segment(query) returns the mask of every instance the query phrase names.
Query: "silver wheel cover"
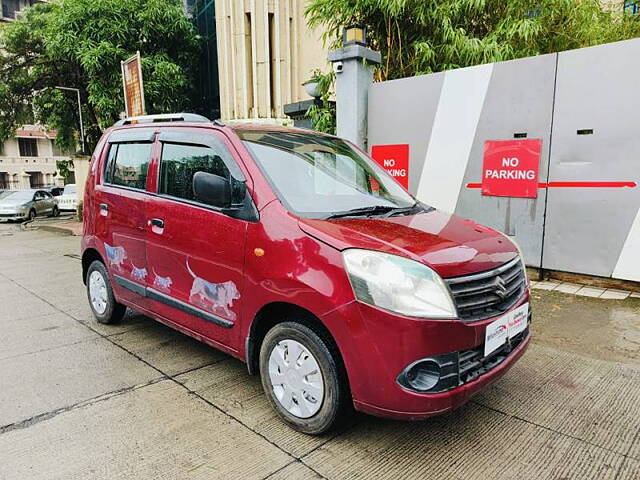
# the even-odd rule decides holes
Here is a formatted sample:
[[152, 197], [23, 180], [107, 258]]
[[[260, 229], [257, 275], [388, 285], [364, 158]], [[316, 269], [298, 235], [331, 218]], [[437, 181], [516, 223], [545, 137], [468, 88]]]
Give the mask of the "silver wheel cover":
[[90, 301], [94, 310], [100, 315], [104, 314], [107, 308], [108, 299], [106, 282], [102, 274], [95, 269], [90, 275], [88, 283]]
[[309, 418], [316, 414], [321, 408], [324, 396], [324, 381], [318, 362], [308, 349], [300, 343], [291, 339], [279, 341], [271, 352], [268, 363], [269, 375], [273, 392], [277, 400], [284, 409], [292, 415], [299, 418]]

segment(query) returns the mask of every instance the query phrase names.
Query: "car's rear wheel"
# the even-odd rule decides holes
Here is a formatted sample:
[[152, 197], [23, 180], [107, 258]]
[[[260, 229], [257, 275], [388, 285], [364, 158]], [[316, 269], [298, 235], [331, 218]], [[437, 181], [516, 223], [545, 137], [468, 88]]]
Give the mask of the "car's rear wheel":
[[96, 319], [99, 323], [108, 324], [116, 323], [122, 320], [126, 311], [126, 307], [116, 301], [113, 292], [106, 268], [102, 262], [98, 260], [94, 260], [89, 267], [86, 278], [87, 293], [90, 306]]
[[260, 373], [264, 391], [273, 407], [284, 421], [297, 430], [309, 434], [318, 435], [326, 432], [337, 426], [348, 412], [351, 401], [347, 382], [337, 350], [331, 342], [306, 325], [290, 321], [275, 325], [266, 335], [261, 346], [260, 355]]
[[60, 213], [58, 207], [56, 206], [54, 206], [52, 210], [52, 212], [51, 216], [53, 217], [57, 217], [59, 214]]

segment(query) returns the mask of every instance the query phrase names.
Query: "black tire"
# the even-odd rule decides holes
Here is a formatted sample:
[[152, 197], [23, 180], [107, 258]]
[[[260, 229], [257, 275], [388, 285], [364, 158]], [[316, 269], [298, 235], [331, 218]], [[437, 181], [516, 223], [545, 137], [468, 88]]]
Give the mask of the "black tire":
[[36, 218], [37, 214], [35, 210], [36, 209], [31, 209], [26, 220], [27, 222], [31, 222]]
[[[260, 349], [260, 375], [264, 391], [269, 401], [281, 418], [295, 430], [312, 435], [318, 435], [328, 432], [341, 424], [352, 411], [352, 400], [345, 372], [338, 352], [332, 341], [325, 338], [307, 325], [291, 321], [286, 321], [275, 326], [267, 332]], [[269, 358], [272, 351], [279, 342], [287, 339], [294, 340], [302, 344], [315, 358], [322, 374], [324, 385], [324, 395], [321, 407], [314, 415], [308, 418], [301, 418], [291, 414], [281, 405], [273, 390], [269, 374]]]
[[60, 212], [57, 206], [54, 206], [52, 210], [51, 217], [58, 217]]
[[[100, 260], [94, 260], [88, 268], [85, 280], [87, 291], [87, 297], [92, 311], [97, 321], [103, 324], [112, 324], [120, 322], [124, 316], [126, 311], [126, 307], [116, 301], [113, 292], [106, 267]], [[89, 280], [93, 272], [97, 272], [102, 276], [106, 286], [107, 296], [106, 308], [101, 314], [95, 309], [91, 299]]]

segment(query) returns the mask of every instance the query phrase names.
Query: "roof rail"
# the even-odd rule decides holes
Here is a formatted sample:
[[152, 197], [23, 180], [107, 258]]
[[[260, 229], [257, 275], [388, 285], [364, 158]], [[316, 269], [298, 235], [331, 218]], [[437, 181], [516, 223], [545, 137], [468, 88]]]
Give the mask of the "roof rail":
[[209, 119], [201, 115], [190, 113], [175, 113], [173, 114], [162, 114], [138, 116], [126, 118], [115, 123], [114, 126], [119, 126], [135, 124], [165, 122], [186, 122], [207, 123], [211, 122]]

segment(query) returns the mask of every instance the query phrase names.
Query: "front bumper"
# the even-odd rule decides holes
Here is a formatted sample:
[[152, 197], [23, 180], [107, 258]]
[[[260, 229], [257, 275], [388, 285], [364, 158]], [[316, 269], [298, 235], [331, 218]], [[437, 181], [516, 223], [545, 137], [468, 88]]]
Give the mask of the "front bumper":
[[0, 213], [0, 221], [19, 220], [23, 220], [27, 218], [29, 213], [13, 212], [9, 213], [5, 212], [1, 212], [3, 213]]
[[[406, 403], [413, 405], [415, 409], [398, 411], [372, 405], [354, 399], [354, 406], [360, 411], [373, 415], [404, 420], [420, 420], [455, 409], [465, 404], [474, 395], [506, 373], [511, 366], [521, 357], [529, 345], [530, 335], [527, 335], [517, 347], [500, 363], [471, 381], [460, 386], [444, 392], [435, 394], [422, 394], [406, 391], [409, 394], [417, 397]], [[424, 405], [420, 411], [419, 404]]]
[[[484, 359], [482, 355], [486, 326], [500, 316], [472, 323], [464, 323], [458, 320], [452, 321], [418, 319], [398, 316], [355, 301], [323, 317], [326, 324], [335, 335], [343, 357], [356, 409], [374, 415], [401, 419], [416, 420], [443, 413], [456, 408], [468, 401], [470, 397], [505, 373], [520, 357], [528, 347], [530, 336], [527, 329], [512, 346], [504, 351], [495, 352]], [[464, 368], [465, 376], [445, 390], [438, 393], [421, 393], [405, 388], [398, 383], [398, 376], [407, 366], [417, 360], [441, 355], [445, 356], [458, 354], [461, 362], [469, 360], [475, 362], [472, 369]], [[515, 309], [530, 299], [527, 291], [513, 307]]]

